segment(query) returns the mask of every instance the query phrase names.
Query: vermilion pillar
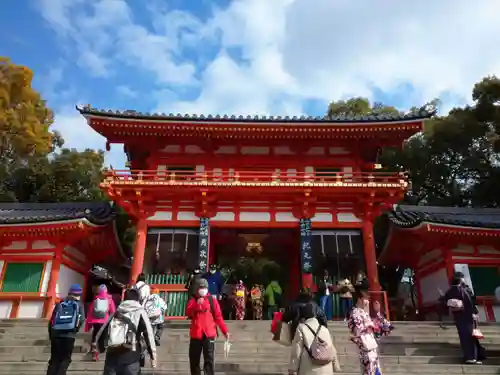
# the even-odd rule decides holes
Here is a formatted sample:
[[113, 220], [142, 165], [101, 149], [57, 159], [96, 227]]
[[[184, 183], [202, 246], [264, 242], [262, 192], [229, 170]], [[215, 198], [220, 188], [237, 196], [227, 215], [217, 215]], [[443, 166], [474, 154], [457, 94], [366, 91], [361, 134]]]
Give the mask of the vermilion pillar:
[[133, 261], [131, 271], [131, 284], [134, 284], [136, 282], [137, 278], [143, 269], [144, 258], [145, 252], [147, 233], [147, 225], [145, 217], [138, 220], [136, 228], [136, 236], [133, 253]]
[[375, 246], [373, 232], [373, 224], [371, 220], [364, 219], [363, 223], [362, 232], [364, 244], [364, 251], [366, 267], [367, 275], [370, 287], [371, 290], [377, 292], [381, 290], [378, 275], [378, 268], [377, 264]]
[[62, 255], [63, 249], [63, 245], [57, 245], [55, 254], [54, 258], [52, 262], [49, 281], [47, 288], [47, 296], [50, 297], [46, 300], [44, 308], [44, 316], [47, 320], [51, 318], [53, 306], [55, 305], [57, 298], [57, 282], [59, 277]]

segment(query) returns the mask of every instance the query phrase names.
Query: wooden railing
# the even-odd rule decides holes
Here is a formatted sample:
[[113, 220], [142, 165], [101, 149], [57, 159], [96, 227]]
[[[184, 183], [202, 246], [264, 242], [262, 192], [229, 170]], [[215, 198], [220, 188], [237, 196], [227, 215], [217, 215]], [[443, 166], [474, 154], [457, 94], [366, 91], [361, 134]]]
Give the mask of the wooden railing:
[[185, 285], [186, 280], [185, 276], [181, 275], [157, 274], [151, 274], [147, 276], [147, 283], [150, 284], [151, 288], [155, 288], [160, 290], [160, 295], [167, 303], [168, 309], [164, 317], [168, 320], [173, 320], [186, 319], [185, 315], [186, 307], [189, 297]]
[[[51, 298], [50, 296], [41, 296], [39, 292], [33, 293], [8, 293], [2, 292], [0, 295], [0, 302], [10, 302], [11, 304], [10, 312], [7, 318], [14, 319], [19, 318], [19, 311], [23, 302], [28, 301], [28, 302], [37, 301], [43, 302], [43, 309], [42, 318], [48, 318], [45, 312], [52, 311]], [[55, 302], [58, 302], [57, 298]]]
[[305, 172], [273, 171], [208, 171], [204, 172], [173, 170], [166, 171], [148, 170], [110, 170], [105, 173], [104, 185], [134, 185], [138, 184], [153, 185], [211, 186], [225, 186], [229, 185], [250, 186], [287, 186], [336, 187], [353, 187], [358, 188], [369, 187], [404, 188], [408, 186], [406, 173], [374, 172], [340, 172], [336, 173], [322, 172], [309, 173]]
[[496, 301], [495, 297], [491, 296], [479, 296], [476, 298], [477, 302], [477, 306], [478, 310], [483, 309], [486, 319], [487, 322], [496, 322], [500, 321], [500, 316], [495, 316], [495, 312], [493, 307], [498, 305], [497, 301]]

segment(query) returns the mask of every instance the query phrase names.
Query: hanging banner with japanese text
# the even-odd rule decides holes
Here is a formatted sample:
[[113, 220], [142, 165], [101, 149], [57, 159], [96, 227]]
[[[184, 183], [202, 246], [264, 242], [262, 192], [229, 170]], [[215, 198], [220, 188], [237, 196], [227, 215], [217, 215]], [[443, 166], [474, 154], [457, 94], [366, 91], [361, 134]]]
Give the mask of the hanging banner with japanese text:
[[209, 239], [209, 219], [202, 217], [200, 218], [199, 239], [199, 248], [198, 246], [199, 254], [199, 267], [202, 272], [207, 270], [208, 266]]
[[311, 242], [312, 238], [311, 231], [311, 219], [300, 219], [300, 235], [301, 257], [301, 267], [302, 273], [308, 274], [312, 272], [312, 249]]

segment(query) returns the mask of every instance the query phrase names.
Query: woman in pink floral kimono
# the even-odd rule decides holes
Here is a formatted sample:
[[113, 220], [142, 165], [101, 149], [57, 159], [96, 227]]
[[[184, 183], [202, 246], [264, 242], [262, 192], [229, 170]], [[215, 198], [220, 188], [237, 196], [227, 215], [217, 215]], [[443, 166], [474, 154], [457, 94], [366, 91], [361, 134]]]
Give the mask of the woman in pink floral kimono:
[[235, 310], [236, 320], [244, 320], [245, 316], [246, 308], [246, 304], [247, 290], [245, 286], [241, 280], [239, 280], [235, 287], [234, 291], [235, 295], [234, 302], [235, 306]]
[[370, 303], [368, 292], [357, 287], [354, 300], [356, 304], [353, 308], [348, 323], [348, 327], [352, 336], [351, 339], [358, 347], [362, 375], [382, 375], [378, 355], [378, 345], [375, 336], [375, 332], [378, 328], [371, 318], [367, 311]]

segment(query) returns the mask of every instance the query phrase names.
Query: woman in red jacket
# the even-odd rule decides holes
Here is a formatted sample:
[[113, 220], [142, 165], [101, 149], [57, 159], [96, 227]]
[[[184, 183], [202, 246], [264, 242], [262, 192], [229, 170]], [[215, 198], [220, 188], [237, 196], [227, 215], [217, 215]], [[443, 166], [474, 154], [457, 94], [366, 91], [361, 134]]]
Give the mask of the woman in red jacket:
[[191, 319], [190, 335], [189, 356], [191, 375], [201, 375], [200, 359], [202, 351], [204, 355], [204, 375], [214, 375], [214, 355], [215, 339], [217, 335], [217, 325], [224, 336], [229, 340], [229, 335], [228, 330], [222, 316], [221, 309], [217, 299], [212, 296], [208, 293], [208, 281], [202, 278], [199, 282], [197, 291], [195, 296], [189, 300], [186, 310], [187, 317]]

